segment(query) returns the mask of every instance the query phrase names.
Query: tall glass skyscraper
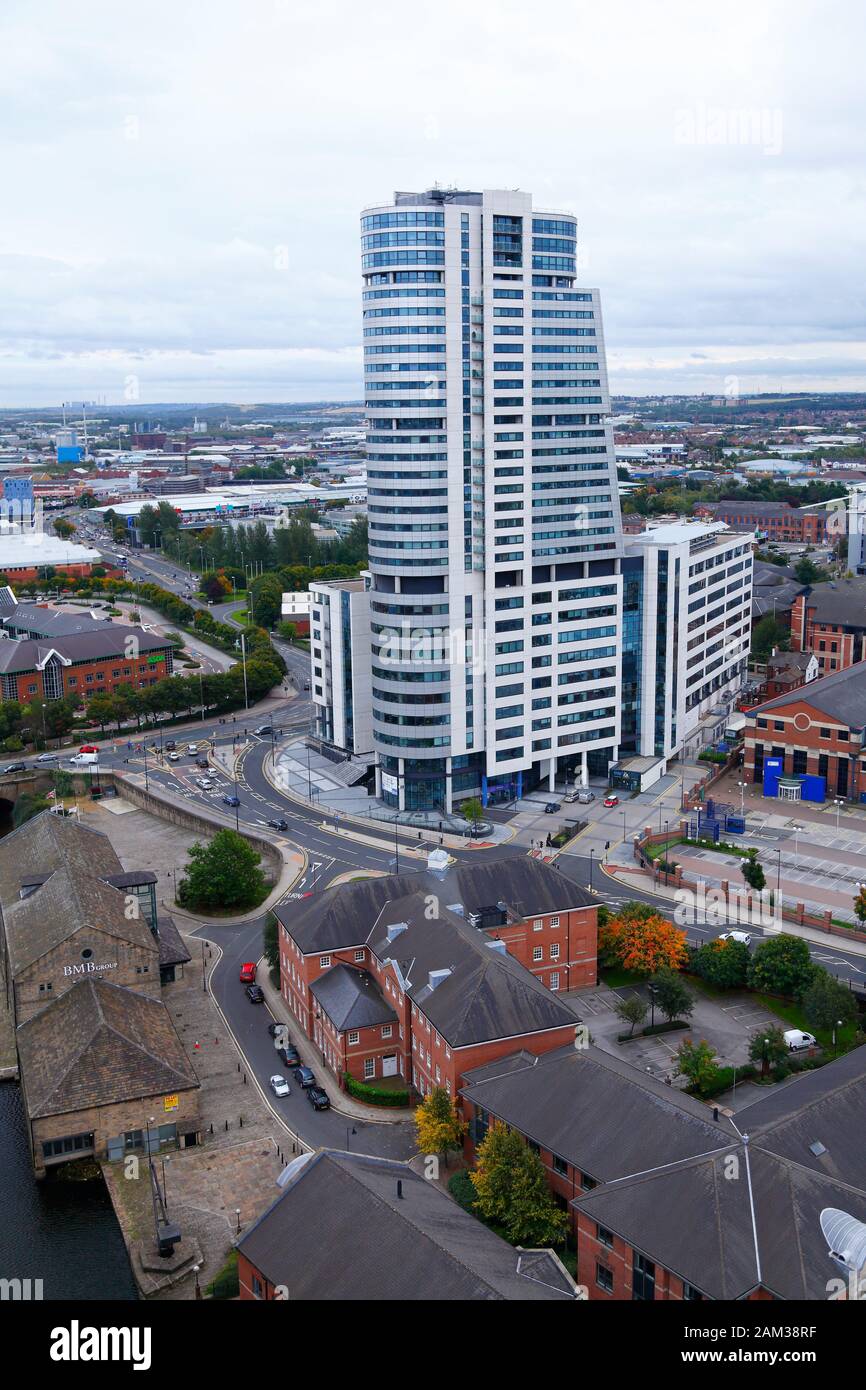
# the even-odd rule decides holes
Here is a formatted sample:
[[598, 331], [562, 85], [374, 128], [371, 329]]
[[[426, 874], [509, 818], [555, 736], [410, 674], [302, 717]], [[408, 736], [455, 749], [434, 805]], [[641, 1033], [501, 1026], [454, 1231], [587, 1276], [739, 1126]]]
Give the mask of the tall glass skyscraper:
[[401, 809], [451, 810], [453, 802], [476, 792], [486, 800], [515, 796], [540, 783], [552, 789], [557, 775], [607, 771], [620, 742], [621, 532], [599, 293], [577, 284], [577, 223], [571, 214], [533, 210], [531, 194], [509, 191], [433, 191], [397, 194], [389, 205], [367, 209], [361, 218], [365, 392], [367, 415], [372, 724], [379, 795]]

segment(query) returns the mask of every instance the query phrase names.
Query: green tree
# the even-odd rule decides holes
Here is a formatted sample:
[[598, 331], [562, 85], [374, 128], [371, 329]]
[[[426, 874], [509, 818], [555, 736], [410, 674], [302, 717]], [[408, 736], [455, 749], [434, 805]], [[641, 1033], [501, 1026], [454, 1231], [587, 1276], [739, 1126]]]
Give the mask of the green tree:
[[472, 828], [474, 832], [483, 818], [483, 807], [481, 802], [478, 798], [474, 797], [466, 800], [460, 805], [459, 810], [463, 817]]
[[51, 803], [47, 799], [43, 793], [36, 794], [24, 793], [15, 800], [12, 817], [13, 827], [17, 828], [33, 817], [50, 808]]
[[635, 993], [627, 997], [619, 999], [615, 1007], [615, 1011], [619, 1018], [630, 1025], [630, 1036], [633, 1036], [635, 1027], [644, 1021], [648, 1012], [648, 1005], [642, 997]]
[[447, 1165], [448, 1151], [460, 1149], [465, 1126], [457, 1112], [452, 1098], [444, 1088], [435, 1086], [416, 1109], [415, 1118], [418, 1145], [422, 1154], [440, 1154]]
[[694, 952], [691, 964], [692, 971], [714, 988], [722, 990], [742, 988], [746, 983], [750, 959], [749, 948], [743, 943], [731, 940], [713, 940], [707, 942]]
[[756, 624], [752, 631], [751, 655], [755, 661], [765, 662], [771, 654], [774, 649], [787, 650], [790, 646], [790, 634], [787, 628], [771, 615], [767, 615]]
[[689, 1019], [694, 1011], [694, 1001], [691, 993], [680, 974], [669, 969], [663, 969], [654, 974], [649, 983], [655, 990], [656, 1003], [669, 1023], [677, 1019]]
[[502, 1126], [492, 1126], [478, 1149], [476, 1167], [470, 1176], [476, 1191], [478, 1208], [485, 1219], [500, 1226], [511, 1243], [532, 1246], [542, 1246], [561, 1243], [566, 1233], [566, 1218], [553, 1201], [541, 1160], [516, 1131], [510, 1131]]
[[747, 981], [750, 988], [792, 998], [800, 996], [811, 983], [815, 968], [809, 954], [808, 944], [804, 939], [785, 934], [781, 934], [761, 942], [751, 957]]
[[799, 583], [805, 585], [812, 585], [827, 579], [827, 572], [817, 566], [808, 557], [803, 556], [794, 567], [794, 575]]
[[812, 1030], [829, 1032], [838, 1025], [846, 1026], [857, 1021], [858, 1013], [854, 996], [849, 989], [825, 970], [816, 967], [812, 981], [802, 996], [802, 1005], [807, 1020]]
[[748, 885], [757, 892], [762, 891], [766, 885], [764, 870], [758, 859], [758, 851], [755, 847], [748, 849], [746, 857], [741, 862], [741, 871]]
[[243, 909], [257, 905], [267, 894], [268, 886], [260, 866], [261, 857], [241, 835], [229, 828], [217, 832], [209, 844], [194, 843], [188, 851], [190, 863], [178, 889], [178, 899], [181, 905], [195, 909]]
[[860, 889], [853, 905], [855, 914], [860, 922], [866, 922], [866, 883]]
[[683, 1040], [677, 1051], [675, 1069], [676, 1074], [686, 1077], [691, 1088], [702, 1093], [707, 1093], [712, 1089], [719, 1077], [719, 1068], [716, 1062], [716, 1052], [706, 1040], [695, 1042], [688, 1038]]
[[63, 517], [54, 518], [53, 525], [55, 533], [62, 539], [68, 539], [75, 533], [76, 529], [75, 525]]
[[766, 1075], [771, 1065], [776, 1065], [787, 1058], [789, 1050], [784, 1038], [783, 1030], [777, 1026], [771, 1026], [759, 1030], [751, 1036], [749, 1044], [748, 1054], [751, 1061], [761, 1064], [762, 1075]]

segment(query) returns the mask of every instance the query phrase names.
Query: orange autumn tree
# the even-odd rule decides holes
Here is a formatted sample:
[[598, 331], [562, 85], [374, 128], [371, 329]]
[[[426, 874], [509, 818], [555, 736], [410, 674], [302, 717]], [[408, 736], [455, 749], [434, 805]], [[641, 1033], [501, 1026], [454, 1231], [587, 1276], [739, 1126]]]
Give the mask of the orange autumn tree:
[[659, 914], [642, 904], [627, 904], [618, 915], [609, 919], [601, 928], [599, 938], [600, 951], [606, 960], [620, 965], [623, 969], [639, 974], [651, 975], [664, 968], [675, 970], [683, 968], [689, 958], [685, 933]]

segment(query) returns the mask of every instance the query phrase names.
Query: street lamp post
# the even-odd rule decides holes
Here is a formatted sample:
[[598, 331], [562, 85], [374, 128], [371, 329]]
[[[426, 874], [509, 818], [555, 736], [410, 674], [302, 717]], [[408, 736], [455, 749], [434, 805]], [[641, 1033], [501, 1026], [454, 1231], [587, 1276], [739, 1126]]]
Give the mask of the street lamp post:
[[592, 891], [593, 887], [593, 872], [594, 854], [594, 850], [592, 847], [590, 850], [589, 884], [589, 890]]
[[836, 828], [838, 833], [840, 829], [840, 821], [841, 809], [844, 803], [842, 798], [835, 798], [836, 814]]
[[650, 982], [647, 987], [650, 995], [651, 1009], [651, 1030], [654, 1026], [654, 1011], [655, 1005], [656, 987]]

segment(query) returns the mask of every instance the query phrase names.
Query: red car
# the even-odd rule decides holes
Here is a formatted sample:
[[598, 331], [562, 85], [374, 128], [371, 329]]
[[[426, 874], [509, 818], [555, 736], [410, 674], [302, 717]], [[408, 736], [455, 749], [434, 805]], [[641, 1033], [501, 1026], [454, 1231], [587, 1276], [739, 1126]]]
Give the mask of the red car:
[[609, 795], [604, 800], [602, 805], [606, 808], [610, 808], [619, 805], [619, 797], [616, 795]]
[[246, 984], [256, 983], [256, 966], [253, 961], [242, 964], [240, 972], [240, 982]]

